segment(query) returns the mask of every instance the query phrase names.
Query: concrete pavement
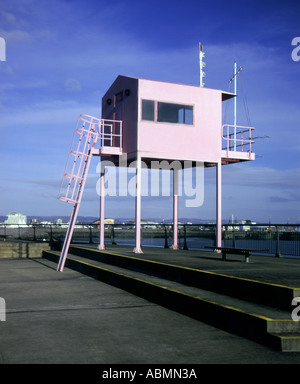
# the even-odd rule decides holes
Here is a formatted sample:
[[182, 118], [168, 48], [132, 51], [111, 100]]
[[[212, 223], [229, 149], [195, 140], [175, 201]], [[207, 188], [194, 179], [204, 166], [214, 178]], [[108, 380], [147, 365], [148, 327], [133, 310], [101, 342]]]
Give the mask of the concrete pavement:
[[[0, 296], [6, 300], [6, 322], [0, 322], [0, 364], [54, 363], [89, 364], [237, 364], [296, 364], [300, 363], [300, 353], [284, 353], [223, 331], [152, 303], [119, 289], [95, 280], [67, 268], [62, 273], [56, 272], [56, 264], [43, 258], [31, 259], [0, 260]], [[235, 273], [240, 269], [244, 270], [244, 264], [240, 263]], [[290, 269], [295, 270], [294, 262]]]

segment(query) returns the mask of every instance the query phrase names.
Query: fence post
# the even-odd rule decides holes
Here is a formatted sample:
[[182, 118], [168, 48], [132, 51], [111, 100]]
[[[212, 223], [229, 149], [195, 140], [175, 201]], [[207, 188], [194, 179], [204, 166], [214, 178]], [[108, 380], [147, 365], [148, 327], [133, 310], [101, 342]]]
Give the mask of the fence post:
[[164, 248], [169, 248], [168, 241], [168, 237], [167, 232], [166, 225], [164, 225], [164, 231], [165, 241]]
[[111, 225], [111, 243], [112, 245], [116, 245], [115, 239], [114, 226], [115, 225]]
[[90, 224], [89, 229], [89, 234], [90, 240], [89, 238], [89, 243], [92, 244], [94, 243], [92, 237], [92, 227]]
[[36, 226], [34, 223], [33, 226], [34, 232], [33, 241], [34, 241], [38, 240], [36, 238]]
[[217, 223], [214, 228], [215, 233], [214, 246], [217, 247], [218, 247], [217, 234]]
[[187, 242], [186, 233], [186, 225], [184, 225], [184, 243], [183, 248], [184, 250], [188, 250]]
[[275, 257], [280, 257], [282, 256], [280, 251], [279, 236], [279, 230], [277, 226], [277, 232], [276, 237], [277, 235], [276, 244], [276, 252]]
[[236, 248], [236, 244], [235, 229], [233, 224], [233, 235], [232, 233], [233, 239], [232, 238], [233, 243], [233, 248]]

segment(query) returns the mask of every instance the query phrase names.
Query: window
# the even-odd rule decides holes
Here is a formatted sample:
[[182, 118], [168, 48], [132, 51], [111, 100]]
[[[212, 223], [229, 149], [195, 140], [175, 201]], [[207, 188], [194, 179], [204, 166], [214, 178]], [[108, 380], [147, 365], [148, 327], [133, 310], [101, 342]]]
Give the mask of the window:
[[180, 124], [193, 125], [193, 106], [177, 104], [161, 102], [157, 102], [152, 100], [142, 100], [142, 120], [157, 122], [164, 122], [169, 123]]
[[191, 106], [176, 104], [158, 102], [157, 122], [164, 122], [181, 124], [185, 124], [192, 125], [193, 123], [193, 107]]
[[142, 120], [153, 121], [154, 121], [154, 101], [150, 100], [142, 100]]

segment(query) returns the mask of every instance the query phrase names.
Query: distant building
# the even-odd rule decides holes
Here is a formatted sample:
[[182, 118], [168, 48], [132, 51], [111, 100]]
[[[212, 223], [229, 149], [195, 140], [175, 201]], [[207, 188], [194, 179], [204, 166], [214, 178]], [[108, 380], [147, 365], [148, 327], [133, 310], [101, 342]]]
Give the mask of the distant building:
[[15, 225], [27, 225], [27, 218], [26, 216], [21, 214], [21, 213], [16, 212], [12, 212], [7, 215], [8, 217], [8, 219], [4, 221], [4, 224]]
[[[104, 219], [104, 224], [106, 225], [113, 224], [115, 223], [115, 219], [111, 219], [107, 218], [108, 219]], [[97, 220], [92, 223], [93, 224], [99, 225], [100, 221], [101, 220]]]
[[62, 228], [65, 228], [69, 226], [69, 223], [64, 223], [62, 219], [60, 218], [59, 217], [56, 221], [56, 226], [58, 226]]

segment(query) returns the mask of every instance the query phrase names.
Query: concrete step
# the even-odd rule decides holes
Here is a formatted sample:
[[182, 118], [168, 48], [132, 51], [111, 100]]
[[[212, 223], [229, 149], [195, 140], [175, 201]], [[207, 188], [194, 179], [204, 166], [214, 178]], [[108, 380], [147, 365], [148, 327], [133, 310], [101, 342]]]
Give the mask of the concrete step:
[[104, 263], [117, 266], [131, 270], [166, 279], [229, 296], [238, 298], [256, 303], [278, 308], [286, 310], [290, 312], [294, 308], [290, 305], [294, 297], [300, 297], [300, 289], [288, 287], [282, 285], [272, 284], [254, 280], [230, 276], [218, 273], [189, 268], [177, 265], [173, 265], [151, 260], [147, 260], [136, 257], [128, 256], [105, 251], [101, 251], [91, 248], [71, 245], [70, 249], [70, 253], [74, 255], [80, 256]]
[[[138, 272], [113, 265], [105, 266], [99, 261], [87, 262], [86, 258], [81, 256], [69, 255], [66, 261], [66, 267], [76, 270], [91, 277], [125, 290], [144, 299], [204, 322], [221, 329], [283, 351], [300, 351], [300, 323], [292, 320], [290, 314], [286, 311], [264, 305], [260, 305], [236, 298], [196, 287], [190, 286], [171, 280]], [[59, 259], [59, 252], [45, 251], [42, 256], [57, 263]]]

